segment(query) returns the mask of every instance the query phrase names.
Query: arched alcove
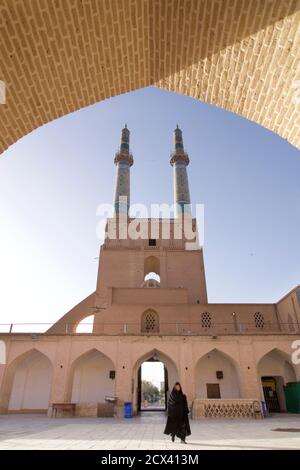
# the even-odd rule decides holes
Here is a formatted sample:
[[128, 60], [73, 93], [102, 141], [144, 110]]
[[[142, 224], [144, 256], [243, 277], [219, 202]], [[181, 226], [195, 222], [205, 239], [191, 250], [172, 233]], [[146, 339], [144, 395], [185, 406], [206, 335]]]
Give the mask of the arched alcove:
[[7, 380], [10, 381], [9, 399], [8, 408], [9, 411], [34, 411], [32, 412], [42, 411], [46, 412], [48, 410], [50, 395], [52, 380], [53, 368], [51, 362], [44, 354], [34, 349], [16, 358], [11, 367], [11, 378], [8, 373]]
[[158, 276], [159, 276], [159, 282], [160, 280], [160, 261], [158, 257], [154, 256], [150, 256], [144, 259], [144, 278], [151, 273], [152, 275], [154, 274]]
[[92, 349], [78, 357], [71, 366], [69, 380], [67, 395], [69, 400], [75, 403], [105, 403], [105, 396], [114, 396], [115, 390], [115, 380], [114, 375], [110, 372], [115, 371], [115, 367], [111, 359], [101, 352], [96, 349]]
[[228, 355], [217, 349], [213, 349], [200, 358], [195, 367], [195, 390], [196, 398], [240, 398], [240, 391], [238, 371], [234, 362]]

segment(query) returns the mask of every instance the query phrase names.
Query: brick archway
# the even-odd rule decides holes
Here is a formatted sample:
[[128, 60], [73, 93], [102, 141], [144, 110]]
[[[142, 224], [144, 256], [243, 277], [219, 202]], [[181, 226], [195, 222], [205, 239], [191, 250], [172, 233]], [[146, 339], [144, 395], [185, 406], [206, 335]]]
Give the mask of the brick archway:
[[0, 33], [0, 79], [6, 83], [6, 104], [0, 106], [0, 152], [34, 129], [52, 120], [101, 100], [143, 87], [154, 85], [216, 105], [246, 117], [277, 133], [295, 146], [300, 147], [300, 116], [297, 110], [299, 99], [299, 76], [297, 82], [296, 67], [300, 49], [297, 28], [299, 21], [299, 3], [295, 0], [239, 0], [177, 0], [86, 0], [74, 2], [63, 0], [38, 2], [29, 0], [25, 3], [21, 0], [2, 0], [0, 7], [1, 26]]

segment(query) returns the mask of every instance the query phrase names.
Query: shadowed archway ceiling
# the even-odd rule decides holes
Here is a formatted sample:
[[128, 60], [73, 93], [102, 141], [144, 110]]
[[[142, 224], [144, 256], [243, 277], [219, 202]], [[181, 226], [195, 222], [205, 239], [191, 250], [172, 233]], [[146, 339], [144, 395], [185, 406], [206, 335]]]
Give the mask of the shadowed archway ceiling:
[[119, 94], [152, 85], [187, 95], [237, 113], [277, 133], [295, 146], [300, 147], [300, 130], [299, 103], [300, 76], [296, 77], [300, 52], [299, 15], [300, 5], [298, 0], [6, 0], [0, 0], [0, 79], [6, 83], [7, 97], [5, 105], [0, 105], [0, 152], [29, 132], [47, 122], [88, 105]]

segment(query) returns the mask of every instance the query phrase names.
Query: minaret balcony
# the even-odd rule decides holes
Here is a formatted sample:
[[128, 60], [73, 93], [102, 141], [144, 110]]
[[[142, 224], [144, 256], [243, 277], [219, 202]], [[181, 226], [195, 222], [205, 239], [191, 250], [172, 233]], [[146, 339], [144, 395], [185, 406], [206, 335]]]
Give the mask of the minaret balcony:
[[172, 167], [176, 162], [184, 163], [187, 166], [189, 163], [189, 158], [187, 153], [182, 153], [172, 152], [170, 156], [170, 163]]
[[120, 152], [120, 151], [115, 154], [114, 163], [117, 164], [121, 162], [122, 163], [126, 163], [130, 166], [132, 166], [134, 161], [133, 159], [133, 155], [130, 153]]

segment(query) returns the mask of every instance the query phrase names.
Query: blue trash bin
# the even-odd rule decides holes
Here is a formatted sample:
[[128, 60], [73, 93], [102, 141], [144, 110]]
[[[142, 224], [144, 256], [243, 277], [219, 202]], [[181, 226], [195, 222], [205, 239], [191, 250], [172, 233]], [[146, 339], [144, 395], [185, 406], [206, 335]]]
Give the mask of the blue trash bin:
[[130, 402], [125, 402], [124, 405], [124, 418], [131, 418], [132, 416], [132, 403]]
[[267, 417], [267, 410], [266, 405], [264, 401], [261, 401], [262, 405], [262, 408], [264, 417]]

